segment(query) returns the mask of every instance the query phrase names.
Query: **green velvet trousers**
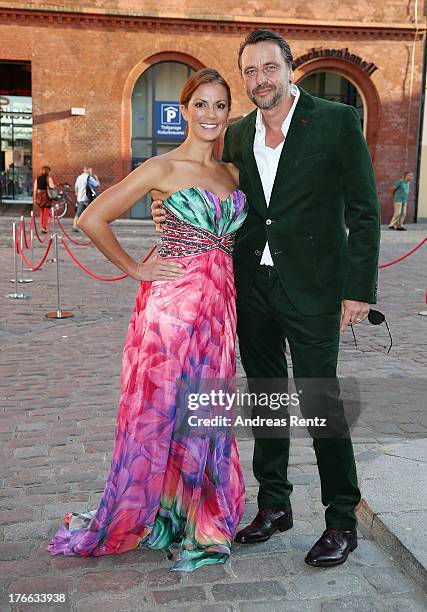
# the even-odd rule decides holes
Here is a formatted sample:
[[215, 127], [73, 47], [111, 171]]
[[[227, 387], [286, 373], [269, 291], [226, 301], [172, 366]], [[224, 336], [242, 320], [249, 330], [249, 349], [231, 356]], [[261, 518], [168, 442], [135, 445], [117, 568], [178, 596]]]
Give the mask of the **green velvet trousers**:
[[[240, 353], [247, 379], [288, 379], [288, 371], [285, 350], [287, 341], [292, 359], [293, 375], [294, 379], [329, 379], [331, 383], [336, 385], [336, 392], [324, 391], [328, 397], [321, 410], [323, 415], [329, 414], [342, 430], [342, 422], [346, 423], [336, 375], [339, 341], [340, 312], [335, 312], [309, 316], [297, 311], [288, 298], [274, 268], [260, 266], [254, 277], [248, 298], [243, 306], [238, 304], [238, 333]], [[348, 428], [346, 435], [316, 435], [315, 430], [309, 429], [309, 433], [312, 437], [321, 483], [321, 496], [325, 511], [326, 527], [348, 530], [353, 529], [357, 523], [355, 509], [360, 499], [353, 448]], [[254, 474], [259, 484], [258, 503], [259, 507], [279, 509], [289, 508], [292, 485], [287, 476], [290, 441], [288, 436], [256, 437], [253, 461]], [[301, 413], [305, 416], [304, 404], [301, 400]]]

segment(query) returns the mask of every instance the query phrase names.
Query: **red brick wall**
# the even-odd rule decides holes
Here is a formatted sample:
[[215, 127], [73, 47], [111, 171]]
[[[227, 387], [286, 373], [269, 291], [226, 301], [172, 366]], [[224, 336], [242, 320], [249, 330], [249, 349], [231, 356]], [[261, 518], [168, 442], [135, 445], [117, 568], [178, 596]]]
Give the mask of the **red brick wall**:
[[[141, 19], [69, 18], [55, 11], [48, 17], [33, 15], [28, 10], [26, 18], [2, 14], [4, 3], [0, 1], [0, 59], [31, 60], [34, 124], [33, 149], [34, 173], [44, 163], [51, 165], [58, 182], [73, 181], [84, 163], [92, 163], [105, 188], [121, 179], [130, 169], [130, 97], [134, 83], [149, 64], [148, 60], [154, 53], [169, 52], [191, 56], [197, 64], [216, 67], [231, 84], [233, 96], [232, 116], [239, 116], [252, 108], [243, 90], [236, 62], [238, 45], [248, 31], [257, 27], [257, 23], [232, 27], [225, 23], [217, 29], [206, 21], [193, 25], [175, 20], [158, 24]], [[312, 47], [337, 48], [348, 47], [351, 52], [379, 66], [370, 78], [369, 88], [375, 93], [368, 102], [368, 141], [374, 161], [385, 223], [391, 211], [391, 187], [406, 168], [415, 169], [416, 139], [422, 59], [422, 36], [415, 43], [414, 69], [411, 82], [411, 56], [413, 48], [413, 34], [403, 30], [354, 31], [350, 28], [281, 26], [275, 28], [288, 38], [296, 58]], [[290, 3], [286, 10], [286, 18], [327, 19], [359, 19], [410, 24], [411, 19], [399, 0], [376, 1], [374, 9], [365, 2], [356, 3], [327, 1]], [[103, 2], [87, 0], [83, 2], [62, 2], [59, 6], [84, 7], [116, 11], [140, 11], [141, 3], [123, 0]], [[228, 15], [240, 14], [242, 3], [219, 0], [214, 5], [218, 15], [222, 9]], [[361, 85], [363, 95], [363, 80], [369, 78], [347, 61], [346, 67], [355, 82]], [[281, 1], [263, 3], [269, 12], [261, 11], [262, 15], [280, 15]], [[197, 13], [212, 14], [213, 2], [197, 2]], [[85, 117], [71, 117], [68, 111], [73, 105], [87, 108]], [[245, 14], [256, 16], [260, 1], [245, 3]], [[163, 12], [168, 7], [178, 14], [184, 3], [170, 1], [162, 4]], [[59, 2], [15, 2], [13, 6], [55, 5]], [[144, 1], [144, 13], [154, 12], [154, 0]], [[196, 6], [196, 2], [186, 0], [185, 5], [188, 16]], [[297, 80], [311, 66], [306, 64], [296, 72]], [[375, 112], [370, 113], [369, 106], [376, 96]]]
[[354, 21], [386, 23], [393, 22], [407, 23], [414, 15], [415, 0], [404, 1], [400, 0], [328, 0], [295, 0], [289, 3], [282, 0], [270, 0], [266, 2], [259, 0], [214, 0], [164, 0], [160, 3], [156, 0], [20, 0], [5, 2], [0, 0], [0, 7], [5, 6], [54, 10], [58, 11], [63, 10], [136, 15], [150, 15], [171, 17], [178, 16], [186, 18], [192, 16], [199, 17], [210, 17], [216, 19], [238, 19], [255, 18], [259, 21], [277, 19], [282, 23], [284, 19], [323, 21], [327, 20], [336, 21]]

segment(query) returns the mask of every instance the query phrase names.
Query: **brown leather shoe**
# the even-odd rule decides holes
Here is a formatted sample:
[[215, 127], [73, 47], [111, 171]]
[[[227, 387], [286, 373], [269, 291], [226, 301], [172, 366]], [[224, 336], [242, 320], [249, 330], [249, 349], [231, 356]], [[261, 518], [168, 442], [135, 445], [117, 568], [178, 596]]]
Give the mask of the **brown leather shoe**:
[[293, 526], [292, 509], [280, 510], [265, 508], [261, 508], [252, 523], [237, 533], [235, 537], [235, 542], [240, 543], [257, 543], [266, 541], [277, 531], [285, 531], [289, 529]]
[[347, 559], [350, 553], [356, 549], [358, 544], [357, 539], [357, 533], [356, 529], [350, 530], [326, 529], [318, 541], [314, 545], [306, 556], [304, 561], [309, 565], [317, 567], [332, 567], [344, 563]]

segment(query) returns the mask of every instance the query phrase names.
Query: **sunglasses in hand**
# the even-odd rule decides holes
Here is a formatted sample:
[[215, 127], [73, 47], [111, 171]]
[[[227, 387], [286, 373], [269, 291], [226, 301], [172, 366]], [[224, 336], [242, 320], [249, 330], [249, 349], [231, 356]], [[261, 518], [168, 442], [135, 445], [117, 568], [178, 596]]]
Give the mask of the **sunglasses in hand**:
[[[393, 345], [392, 337], [389, 326], [387, 322], [384, 314], [378, 310], [370, 309], [368, 313], [367, 319], [369, 323], [376, 326], [380, 325], [384, 322], [386, 326], [389, 336], [390, 340], [390, 344], [387, 351], [388, 355]], [[350, 323], [351, 328], [356, 349], [359, 350], [358, 347], [355, 333], [354, 328], [352, 323]]]

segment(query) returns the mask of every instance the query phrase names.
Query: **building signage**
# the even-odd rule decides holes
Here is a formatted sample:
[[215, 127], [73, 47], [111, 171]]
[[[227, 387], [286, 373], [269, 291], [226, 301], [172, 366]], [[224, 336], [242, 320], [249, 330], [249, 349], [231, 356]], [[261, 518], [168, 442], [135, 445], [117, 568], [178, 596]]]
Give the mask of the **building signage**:
[[[19, 96], [0, 96], [0, 120], [1, 128], [2, 148], [9, 147], [14, 139], [21, 139], [24, 130], [32, 128], [32, 98]], [[9, 144], [5, 144], [7, 140]]]
[[186, 123], [181, 113], [179, 102], [175, 101], [156, 101], [155, 106], [155, 137], [174, 141], [181, 141], [185, 139], [185, 133]]
[[367, 73], [370, 77], [378, 68], [374, 63], [368, 63], [358, 56], [349, 52], [348, 48], [340, 49], [333, 49], [311, 48], [309, 52], [297, 58], [294, 62], [294, 67], [296, 68], [314, 59], [327, 57], [328, 58], [339, 58], [350, 62], [356, 65]]

